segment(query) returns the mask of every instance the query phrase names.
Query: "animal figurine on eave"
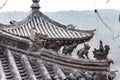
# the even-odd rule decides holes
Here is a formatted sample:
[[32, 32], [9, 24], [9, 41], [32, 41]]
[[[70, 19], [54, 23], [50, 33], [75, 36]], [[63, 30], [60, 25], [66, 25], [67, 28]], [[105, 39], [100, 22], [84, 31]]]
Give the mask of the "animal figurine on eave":
[[47, 49], [51, 49], [56, 52], [58, 53], [59, 52], [62, 45], [61, 45], [60, 41], [55, 41], [54, 43], [47, 45]]
[[84, 47], [79, 50], [78, 50], [77, 54], [79, 58], [85, 58], [89, 59], [88, 54], [90, 52], [88, 52], [90, 48], [91, 47], [87, 44], [84, 44]]
[[101, 40], [100, 41], [100, 45], [99, 49], [97, 49], [95, 48], [93, 52], [94, 56], [94, 58], [95, 58], [99, 60], [103, 59], [107, 59], [107, 54], [108, 56], [109, 50], [110, 50], [109, 45], [105, 45], [103, 48], [103, 44]]
[[76, 49], [77, 45], [75, 42], [74, 44], [67, 46], [65, 45], [63, 49], [63, 54], [67, 55], [71, 55], [71, 54], [75, 47]]

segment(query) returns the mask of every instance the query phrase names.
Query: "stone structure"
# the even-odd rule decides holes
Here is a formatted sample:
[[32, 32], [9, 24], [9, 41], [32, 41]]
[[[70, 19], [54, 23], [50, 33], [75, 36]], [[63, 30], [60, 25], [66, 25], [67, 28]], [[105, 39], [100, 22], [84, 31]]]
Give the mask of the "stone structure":
[[100, 45], [99, 49], [97, 49], [95, 48], [93, 52], [95, 58], [99, 60], [103, 59], [107, 59], [107, 54], [108, 56], [109, 50], [110, 50], [109, 45], [105, 45], [103, 48], [103, 44], [101, 40], [100, 41]]
[[67, 46], [65, 45], [63, 49], [63, 52], [66, 56], [67, 54], [71, 55], [71, 54], [75, 47], [76, 49], [77, 45], [75, 42], [74, 44]]
[[88, 51], [90, 48], [90, 46], [86, 44], [84, 44], [84, 48], [83, 48], [79, 50], [78, 50], [77, 54], [79, 58], [85, 58], [89, 59], [88, 54], [89, 52]]

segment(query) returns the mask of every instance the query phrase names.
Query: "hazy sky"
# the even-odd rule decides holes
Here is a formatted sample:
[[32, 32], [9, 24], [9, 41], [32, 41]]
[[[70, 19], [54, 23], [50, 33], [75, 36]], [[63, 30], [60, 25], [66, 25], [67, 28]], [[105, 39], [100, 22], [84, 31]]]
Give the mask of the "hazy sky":
[[[61, 11], [68, 10], [89, 10], [93, 9], [92, 10], [96, 8], [101, 9], [120, 9], [120, 0], [110, 0], [108, 4], [107, 2], [106, 4], [107, 0], [40, 0], [40, 3], [39, 3], [41, 7], [41, 11], [48, 12], [53, 12], [63, 10]], [[32, 3], [32, 0], [8, 0], [7, 4], [1, 9], [0, 8], [0, 12], [7, 11], [30, 11], [30, 7]], [[3, 3], [4, 5], [5, 0], [0, 0], [0, 5], [1, 7]]]

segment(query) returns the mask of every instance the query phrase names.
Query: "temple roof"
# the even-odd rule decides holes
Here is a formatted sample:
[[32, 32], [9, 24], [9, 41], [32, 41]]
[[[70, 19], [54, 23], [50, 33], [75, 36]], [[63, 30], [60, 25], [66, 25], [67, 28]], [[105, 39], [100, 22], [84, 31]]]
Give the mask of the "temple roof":
[[[88, 72], [93, 73], [93, 72], [105, 74], [109, 71], [109, 61], [107, 60], [97, 60], [78, 58], [72, 58], [71, 56], [59, 55], [55, 52], [48, 49], [43, 49], [45, 48], [40, 49], [40, 51], [28, 51], [29, 45], [30, 40], [17, 36], [17, 37], [8, 33], [1, 31], [0, 32], [0, 72], [1, 80], [14, 80], [12, 79], [19, 80], [38, 80], [42, 79], [47, 80], [49, 79], [52, 80], [55, 75], [57, 75], [60, 77], [62, 77], [62, 79], [63, 80], [66, 78], [69, 78], [69, 75], [72, 74], [77, 77], [79, 77], [75, 75], [78, 75], [85, 74], [85, 72]], [[100, 80], [104, 80], [106, 79], [102, 79]], [[82, 78], [84, 78], [83, 76]], [[96, 78], [95, 80], [97, 80]], [[62, 73], [62, 76], [61, 75]]]
[[2, 29], [5, 30], [5, 31], [17, 36], [21, 36], [30, 37], [31, 32], [31, 28], [32, 29], [34, 28], [36, 33], [40, 33], [46, 35], [48, 35], [48, 38], [54, 40], [54, 39], [57, 40], [55, 39], [60, 40], [68, 40], [66, 41], [72, 40], [82, 42], [88, 41], [92, 38], [94, 34], [94, 30], [80, 30], [73, 28], [73, 26], [71, 25], [67, 26], [55, 21], [51, 19], [47, 16], [45, 15], [40, 11], [39, 10], [40, 7], [38, 3], [40, 1], [38, 0], [39, 1], [34, 0], [36, 1], [33, 0], [33, 3], [31, 7], [32, 9], [28, 16], [22, 20], [18, 22], [16, 21], [12, 21], [11, 20], [10, 25], [1, 25]]
[[[12, 79], [19, 80], [38, 80], [46, 78], [45, 80], [49, 80], [47, 79], [53, 80], [53, 78], [56, 74], [57, 75], [63, 78], [69, 78], [69, 74], [74, 74], [74, 76], [79, 75], [83, 73], [84, 75], [84, 72], [88, 72], [92, 73], [94, 72], [107, 73], [107, 72], [109, 69], [109, 65], [107, 60], [96, 60], [78, 59], [72, 58], [68, 56], [59, 56], [55, 54], [54, 53], [54, 52], [49, 51], [42, 49], [41, 52], [37, 52], [37, 54], [32, 52], [31, 53], [26, 51], [25, 51], [12, 47], [4, 46], [0, 44], [1, 49], [3, 49], [0, 53], [0, 76], [3, 76], [0, 79], [3, 80], [14, 80]], [[4, 48], [6, 47], [8, 47], [7, 48], [4, 53]], [[62, 73], [62, 77], [61, 75]], [[95, 80], [97, 80], [96, 78]], [[80, 72], [81, 71], [83, 72]]]
[[[106, 75], [100, 80], [107, 80], [107, 72], [109, 71], [110, 63], [108, 59], [98, 60], [87, 59], [79, 58], [74, 58], [70, 56], [72, 55], [59, 55], [56, 51], [49, 49], [45, 48], [44, 44], [42, 43], [46, 42], [48, 42], [47, 46], [49, 45], [49, 41], [52, 45], [56, 41], [60, 41], [63, 45], [58, 46], [59, 49], [66, 44], [69, 43], [69, 45], [75, 43], [80, 43], [88, 41], [92, 38], [94, 34], [94, 30], [82, 30], [76, 29], [71, 25], [67, 26], [59, 23], [51, 19], [39, 11], [40, 6], [38, 5], [39, 0], [31, 0], [34, 2], [33, 3], [31, 7], [32, 9], [29, 15], [23, 20], [18, 22], [14, 21], [10, 21], [10, 25], [2, 24], [0, 24], [0, 80], [53, 80], [53, 76], [54, 77], [58, 76], [58, 79], [65, 80], [70, 78], [71, 79], [76, 78], [75, 80], [79, 80], [78, 79], [79, 76], [80, 80], [85, 79], [83, 80], [88, 80], [88, 76], [94, 77], [92, 76], [96, 76], [95, 80], [98, 80], [97, 77], [99, 78], [99, 75]], [[38, 41], [36, 40], [32, 41], [31, 39], [30, 41], [31, 33], [32, 35], [31, 30], [33, 30], [37, 33], [40, 33], [44, 35], [47, 35], [47, 41], [40, 38], [41, 42], [41, 44], [36, 42]], [[57, 47], [55, 43], [54, 45], [52, 46]], [[72, 74], [74, 76], [69, 76]], [[36, 48], [36, 50], [33, 49]], [[50, 42], [52, 41], [53, 43]]]
[[[4, 45], [7, 44], [3, 41], [6, 41], [1, 39], [0, 37], [1, 42], [4, 42], [2, 43], [0, 43], [0, 77], [1, 75], [0, 80], [53, 80], [53, 79], [56, 75], [60, 77], [58, 78], [62, 78], [61, 80], [67, 79], [69, 80], [70, 74], [73, 74], [74, 77], [77, 78], [80, 77], [80, 79], [88, 80], [83, 76], [81, 78], [81, 74], [82, 75], [86, 75], [86, 73], [90, 73], [89, 76], [93, 75], [92, 73], [96, 73], [96, 75], [100, 73], [101, 74], [107, 74], [107, 73], [109, 70], [109, 61], [107, 60], [97, 60], [87, 59], [73, 58], [69, 56], [61, 56], [56, 54], [55, 52], [44, 49], [40, 49], [42, 50], [38, 52], [31, 52], [20, 49], [19, 48], [18, 46], [14, 47], [13, 46], [15, 45]], [[106, 79], [99, 79], [102, 80], [108, 80]], [[95, 80], [99, 80], [97, 79], [95, 78]], [[76, 80], [78, 79], [74, 79]]]
[[13, 34], [21, 36], [30, 36], [30, 30], [33, 28], [35, 28], [35, 31], [38, 33], [47, 34], [49, 38], [80, 38], [90, 36], [92, 33], [92, 31], [85, 31], [87, 32], [83, 31], [85, 32], [81, 31], [78, 31], [74, 29], [68, 29], [67, 26], [61, 24], [54, 21], [46, 16], [40, 12], [32, 12], [28, 17], [21, 21], [20, 22], [16, 22], [16, 24], [14, 25], [10, 25], [10, 28], [4, 28], [4, 30]]

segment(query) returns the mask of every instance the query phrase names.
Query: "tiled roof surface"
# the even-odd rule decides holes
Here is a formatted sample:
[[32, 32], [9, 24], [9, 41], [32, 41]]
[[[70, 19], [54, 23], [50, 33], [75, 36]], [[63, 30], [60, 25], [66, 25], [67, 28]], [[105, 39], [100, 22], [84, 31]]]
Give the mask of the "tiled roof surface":
[[[53, 55], [55, 56], [54, 54], [49, 55], [49, 53], [45, 53], [44, 49], [43, 51], [45, 55], [46, 54], [47, 55], [45, 59], [43, 56], [43, 59], [50, 60], [47, 62], [41, 61], [41, 59], [30, 57], [29, 57], [26, 55], [19, 53], [18, 52], [7, 49], [6, 48], [5, 52], [0, 52], [0, 71], [1, 80], [43, 80], [45, 78], [46, 78], [45, 80], [47, 80], [51, 78], [53, 78], [53, 76], [58, 75], [60, 77], [64, 78], [68, 78], [70, 73], [71, 74], [78, 75], [73, 73], [77, 73], [76, 72], [80, 74], [79, 70], [80, 71], [84, 71], [85, 69], [85, 72], [90, 72], [94, 71], [99, 72], [103, 72], [101, 73], [107, 72], [108, 68], [109, 70], [108, 64], [107, 62], [103, 60], [103, 61], [88, 60], [82, 59], [84, 60], [78, 59], [73, 59], [69, 57], [67, 57], [59, 59], [60, 57], [59, 55], [59, 58], [55, 57], [54, 58], [57, 58], [57, 59], [57, 60], [50, 62], [50, 61], [54, 59], [52, 58], [48, 58]], [[60, 63], [58, 67], [58, 62]], [[69, 61], [69, 65], [68, 63]], [[76, 69], [75, 67], [76, 65]], [[61, 75], [62, 73], [62, 77]], [[53, 62], [55, 63], [52, 63]], [[61, 64], [63, 65], [60, 65]], [[82, 69], [83, 67], [83, 70]]]
[[40, 11], [39, 10], [40, 7], [38, 3], [40, 1], [38, 0], [33, 0], [33, 3], [31, 7], [32, 9], [28, 16], [22, 20], [18, 22], [13, 20], [14, 21], [10, 21], [10, 25], [0, 24], [0, 28], [5, 31], [11, 34], [21, 37], [21, 36], [24, 37], [28, 37], [26, 38], [30, 37], [31, 31], [34, 27], [34, 31], [37, 33], [40, 33], [44, 35], [48, 35], [48, 39], [50, 40], [52, 39], [53, 41], [58, 39], [60, 40], [64, 40], [63, 44], [64, 42], [65, 44], [65, 40], [66, 41], [72, 40], [72, 44], [74, 42], [82, 43], [83, 42], [89, 41], [94, 35], [94, 31], [96, 30], [82, 30], [76, 29], [72, 26], [67, 26], [53, 20], [47, 16], [45, 15]]
[[22, 21], [21, 22], [17, 22], [14, 26], [10, 25], [13, 27], [8, 28], [4, 28], [4, 30], [13, 34], [21, 36], [30, 36], [30, 32], [32, 28], [35, 28], [35, 31], [38, 33], [47, 34], [48, 36], [48, 38], [66, 38], [64, 39], [68, 38], [66, 39], [79, 38], [83, 38], [88, 37], [92, 35], [93, 35], [93, 31], [92, 30], [90, 31], [79, 31], [72, 29], [67, 29], [67, 26], [63, 25], [52, 20], [40, 12], [32, 12], [29, 16]]
[[[35, 52], [33, 50], [33, 52], [28, 50], [30, 40], [28, 40], [30, 36], [32, 28], [33, 30], [33, 27], [36, 33], [40, 33], [46, 35], [48, 35], [48, 43], [50, 39], [51, 40], [58, 39], [62, 41], [63, 43], [67, 41], [74, 40], [74, 41], [71, 41], [71, 45], [76, 39], [76, 42], [81, 40], [85, 41], [89, 41], [93, 36], [94, 34], [94, 30], [81, 30], [70, 28], [51, 19], [39, 11], [39, 7], [40, 8], [38, 4], [39, 0], [32, 0], [33, 2], [32, 7], [31, 5], [32, 10], [30, 14], [23, 20], [19, 22], [14, 22], [16, 21], [11, 22], [11, 25], [6, 25], [0, 24], [2, 27], [0, 31], [0, 80], [53, 80], [53, 76], [54, 78], [57, 74], [61, 80], [65, 80], [70, 77], [70, 74], [73, 74], [75, 78], [80, 77], [85, 80], [86, 72], [93, 72], [102, 73], [106, 75], [108, 70], [109, 70], [109, 65], [107, 60], [96, 60], [86, 59], [78, 58], [80, 59], [73, 58], [70, 56], [58, 55], [56, 52], [45, 49], [43, 49], [43, 48]], [[83, 76], [81, 77], [81, 75], [85, 75]], [[70, 80], [73, 79], [72, 77]], [[28, 38], [23, 38], [26, 37]], [[74, 79], [77, 80], [79, 79]]]

